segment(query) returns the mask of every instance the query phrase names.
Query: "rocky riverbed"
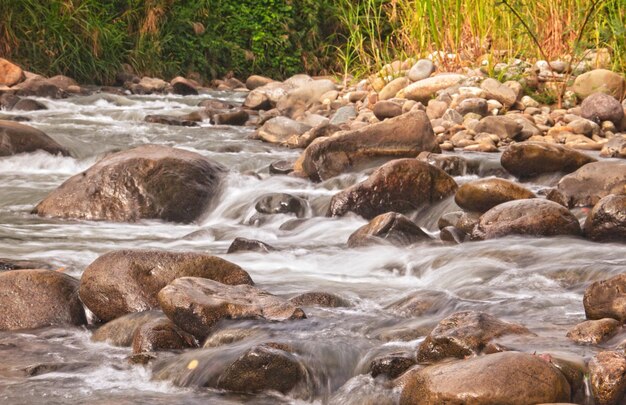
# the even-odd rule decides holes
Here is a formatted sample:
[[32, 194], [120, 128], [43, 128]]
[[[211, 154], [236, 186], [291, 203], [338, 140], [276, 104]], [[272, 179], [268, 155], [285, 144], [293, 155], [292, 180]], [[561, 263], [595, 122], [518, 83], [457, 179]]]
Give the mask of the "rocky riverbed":
[[[80, 86], [67, 77], [41, 78], [3, 60], [0, 73], [0, 225], [0, 402], [14, 404], [164, 404], [168, 403], [495, 404], [575, 403], [580, 404], [623, 404], [626, 390], [626, 152], [625, 89], [624, 76], [604, 69], [581, 69], [565, 94], [563, 109], [543, 105], [523, 93], [521, 82], [486, 79], [479, 69], [441, 74], [429, 59], [392, 64], [376, 76], [352, 86], [299, 74], [281, 83], [261, 76], [215, 82], [210, 89], [183, 77], [168, 82], [121, 73], [117, 87]], [[535, 80], [545, 81], [568, 72], [536, 64]]]

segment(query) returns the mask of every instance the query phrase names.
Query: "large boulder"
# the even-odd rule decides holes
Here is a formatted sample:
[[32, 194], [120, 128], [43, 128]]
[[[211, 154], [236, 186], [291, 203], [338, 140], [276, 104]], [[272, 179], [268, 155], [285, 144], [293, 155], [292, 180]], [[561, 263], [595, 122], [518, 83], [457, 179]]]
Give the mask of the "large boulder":
[[81, 279], [80, 296], [85, 305], [101, 320], [108, 321], [129, 313], [159, 308], [157, 293], [177, 277], [202, 277], [228, 284], [253, 284], [249, 274], [238, 266], [220, 258], [202, 253], [137, 250], [121, 250], [103, 254], [86, 268]]
[[468, 211], [485, 212], [499, 204], [509, 201], [523, 199], [528, 199], [536, 197], [533, 192], [518, 184], [508, 180], [497, 178], [485, 178], [466, 183], [459, 187], [455, 195], [455, 201], [458, 206]]
[[589, 378], [591, 387], [592, 395], [596, 405], [623, 405], [626, 398], [626, 356], [622, 353], [611, 351], [607, 351], [599, 353], [593, 357], [589, 363]]
[[190, 277], [183, 277], [175, 280], [159, 292], [158, 297], [159, 303], [164, 312], [176, 325], [200, 339], [206, 338], [218, 321], [225, 319], [260, 319], [270, 321], [282, 321], [306, 318], [304, 312], [298, 307], [290, 302], [259, 289], [249, 285], [238, 285], [232, 286], [204, 278]]
[[468, 77], [460, 74], [450, 73], [445, 73], [420, 80], [413, 83], [404, 88], [397, 96], [400, 97], [425, 103], [435, 95], [439, 91], [462, 83]]
[[221, 166], [194, 152], [157, 145], [147, 145], [109, 155], [85, 171], [72, 177], [51, 193], [33, 209], [33, 213], [43, 216], [78, 219], [134, 222], [141, 219], [157, 219], [179, 222], [192, 222], [204, 213], [220, 190], [221, 178], [224, 170]]
[[390, 159], [406, 157], [415, 157], [422, 151], [438, 151], [439, 147], [429, 120], [425, 113], [421, 111], [412, 112], [355, 130], [337, 133], [330, 137], [317, 140], [307, 147], [295, 164], [295, 173], [300, 176], [307, 177], [315, 181], [325, 180], [338, 175], [348, 170], [358, 170], [382, 159]]
[[602, 93], [595, 93], [585, 98], [580, 107], [582, 117], [595, 122], [600, 123], [604, 121], [610, 121], [619, 126], [624, 116], [624, 109], [619, 101], [615, 97]]
[[12, 121], [0, 120], [0, 156], [7, 156], [22, 153], [35, 152], [33, 151], [42, 150], [52, 154], [60, 154], [64, 156], [69, 156], [69, 151], [43, 132], [32, 127]]
[[12, 87], [20, 82], [25, 78], [23, 70], [18, 66], [7, 60], [3, 58], [0, 58], [0, 85]]
[[540, 175], [546, 173], [553, 173], [557, 172], [566, 173], [570, 173], [589, 163], [596, 162], [596, 159], [569, 147], [563, 145], [534, 142], [525, 142], [511, 145], [504, 151], [501, 157], [501, 164], [508, 172], [520, 178], [528, 178]]
[[573, 90], [579, 98], [584, 99], [594, 93], [601, 92], [612, 96], [621, 100], [626, 92], [626, 81], [622, 75], [605, 69], [596, 69], [580, 75], [576, 78], [572, 88]]
[[491, 315], [483, 312], [467, 311], [462, 311], [453, 314], [442, 320], [420, 345], [417, 354], [417, 360], [421, 363], [433, 363], [449, 358], [460, 358], [480, 354], [487, 345], [495, 339], [507, 335], [531, 334], [529, 330], [523, 326], [502, 321]]
[[603, 198], [599, 201], [589, 213], [585, 222], [584, 230], [587, 237], [595, 241], [616, 242], [626, 242], [626, 194], [622, 195], [610, 195]]
[[498, 238], [510, 235], [538, 236], [551, 236], [564, 235], [577, 236], [581, 235], [581, 229], [578, 220], [568, 209], [557, 203], [551, 201], [538, 199], [526, 199], [510, 201], [496, 206], [482, 215], [472, 234], [472, 238], [481, 240]]
[[544, 403], [568, 402], [570, 398], [570, 385], [561, 372], [552, 364], [538, 356], [515, 352], [507, 352], [493, 354], [472, 359], [440, 364], [410, 371], [402, 379], [404, 383], [399, 405], [438, 405], [443, 404], [502, 405], [530, 405]]
[[605, 280], [594, 282], [585, 290], [583, 301], [585, 311], [587, 319], [595, 319], [612, 318], [621, 321], [622, 323], [626, 322], [626, 273], [624, 273]]
[[626, 162], [622, 161], [600, 161], [585, 165], [576, 171], [562, 178], [559, 182], [557, 188], [564, 198], [570, 207], [579, 206], [594, 206], [603, 198], [611, 194], [622, 195], [626, 194]]
[[350, 248], [365, 246], [380, 243], [388, 243], [395, 246], [403, 246], [412, 244], [421, 241], [427, 241], [431, 239], [421, 228], [408, 218], [401, 214], [394, 212], [390, 212], [380, 215], [371, 220], [369, 223], [356, 230], [349, 238], [347, 243]]
[[332, 216], [342, 216], [349, 212], [353, 212], [366, 218], [371, 219], [381, 214], [391, 211], [405, 213], [439, 201], [453, 194], [457, 189], [457, 183], [442, 170], [425, 162], [414, 159], [398, 159], [385, 164], [372, 173], [366, 180], [342, 191], [332, 197], [328, 214]]
[[19, 270], [0, 272], [0, 330], [17, 330], [38, 328], [49, 326], [83, 325], [87, 322], [84, 310], [78, 295], [79, 284], [77, 280], [65, 274], [48, 270], [32, 269], [34, 270]]

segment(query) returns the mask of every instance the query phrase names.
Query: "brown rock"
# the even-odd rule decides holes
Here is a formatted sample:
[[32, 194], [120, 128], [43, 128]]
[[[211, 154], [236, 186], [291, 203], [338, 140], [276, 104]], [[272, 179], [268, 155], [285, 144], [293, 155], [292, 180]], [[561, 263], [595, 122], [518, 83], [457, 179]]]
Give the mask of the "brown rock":
[[248, 239], [240, 237], [238, 237], [233, 240], [227, 251], [227, 254], [249, 251], [268, 253], [276, 250], [274, 247], [268, 244], [261, 241]]
[[78, 88], [78, 83], [73, 79], [69, 77], [62, 75], [56, 75], [47, 79], [47, 82], [52, 84], [64, 91], [70, 90], [73, 86]]
[[143, 121], [150, 123], [155, 123], [164, 125], [181, 126], [187, 126], [189, 127], [198, 125], [196, 121], [185, 119], [185, 117], [178, 117], [165, 115], [155, 114], [153, 115], [146, 115]]
[[382, 120], [390, 118], [393, 118], [402, 114], [402, 106], [392, 101], [379, 101], [374, 105], [373, 112], [377, 119]]
[[313, 128], [309, 125], [283, 116], [279, 116], [270, 119], [263, 124], [258, 130], [256, 136], [259, 139], [265, 142], [272, 143], [281, 143], [286, 142], [291, 138], [295, 136], [296, 138]]
[[28, 260], [5, 258], [0, 258], [0, 271], [18, 270], [29, 269], [41, 269], [52, 270], [53, 268], [51, 265], [45, 262], [37, 260]]
[[225, 125], [240, 126], [245, 125], [249, 118], [249, 114], [244, 110], [239, 110], [235, 111], [231, 111], [214, 114], [212, 117], [212, 122], [217, 125]]
[[412, 353], [402, 352], [397, 352], [381, 356], [374, 359], [370, 364], [369, 371], [373, 378], [382, 375], [390, 379], [394, 379], [400, 376], [407, 370], [415, 365], [416, 363], [415, 359]]
[[43, 77], [38, 76], [30, 78], [20, 83], [14, 87], [17, 90], [15, 95], [22, 96], [26, 96], [45, 97], [57, 99], [63, 97], [67, 94], [56, 85]]
[[620, 161], [602, 161], [587, 164], [576, 171], [562, 178], [559, 182], [557, 188], [565, 197], [568, 202], [569, 207], [580, 206], [594, 206], [603, 198], [611, 194], [622, 195], [626, 194], [626, 162]]
[[378, 243], [388, 243], [395, 246], [406, 246], [421, 241], [427, 241], [431, 239], [423, 230], [407, 217], [395, 212], [390, 212], [379, 215], [350, 235], [347, 243], [350, 248], [360, 247]]
[[0, 120], [0, 156], [7, 156], [22, 153], [27, 153], [42, 150], [52, 154], [60, 154], [64, 156], [70, 156], [69, 151], [43, 132], [39, 130], [29, 126], [15, 122], [10, 121]]
[[587, 237], [595, 241], [614, 242], [626, 242], [626, 194], [621, 195], [608, 195], [600, 200], [589, 213], [585, 222], [584, 230]]
[[463, 157], [450, 155], [444, 155], [436, 153], [426, 152], [422, 152], [418, 155], [417, 159], [428, 163], [441, 169], [451, 176], [458, 176], [465, 175], [467, 171], [467, 161]]
[[143, 325], [154, 320], [162, 319], [166, 319], [164, 315], [161, 311], [153, 310], [140, 312], [130, 313], [119, 317], [99, 327], [91, 336], [91, 340], [97, 342], [106, 342], [114, 346], [123, 347], [130, 347], [133, 341], [133, 337], [137, 329]]
[[568, 147], [556, 144], [552, 144], [535, 142], [526, 142], [511, 145], [504, 151], [501, 157], [501, 164], [508, 172], [520, 178], [527, 178], [546, 173], [560, 172], [565, 173], [570, 173], [589, 163], [597, 161], [596, 159]]
[[425, 315], [437, 313], [445, 308], [448, 308], [455, 305], [456, 300], [449, 295], [445, 293], [437, 291], [421, 290], [409, 294], [393, 302], [385, 307], [385, 309], [403, 317], [418, 318]]
[[166, 318], [163, 317], [159, 319], [155, 319], [145, 323], [136, 329], [132, 339], [133, 354], [190, 348], [198, 346], [198, 343], [193, 336], [185, 332]]
[[305, 216], [308, 204], [305, 199], [285, 193], [270, 193], [262, 196], [255, 202], [255, 209], [258, 213], [271, 215], [278, 214], [295, 214], [299, 219]]
[[612, 138], [606, 143], [603, 146], [600, 155], [604, 157], [609, 157], [626, 158], [626, 136], [622, 135], [623, 136], [616, 136]]
[[323, 292], [309, 292], [300, 294], [289, 299], [290, 302], [298, 306], [310, 306], [331, 308], [342, 307], [349, 307], [350, 303], [342, 297], [334, 294]]
[[593, 357], [589, 364], [591, 390], [596, 405], [619, 405], [623, 404], [626, 397], [626, 357], [621, 353], [609, 351], [599, 353]]
[[486, 93], [489, 98], [497, 100], [501, 103], [506, 107], [511, 107], [517, 100], [517, 95], [514, 90], [504, 84], [501, 83], [497, 80], [492, 78], [487, 78], [481, 83], [481, 87]]
[[613, 337], [621, 326], [621, 322], [611, 318], [604, 318], [597, 320], [591, 320], [583, 322], [575, 326], [568, 331], [566, 336], [575, 342], [581, 344], [599, 344]]
[[78, 296], [78, 280], [59, 272], [47, 270], [18, 270], [12, 271], [0, 272], [0, 323], [0, 330], [13, 330], [32, 329], [50, 326], [82, 325], [87, 323], [83, 307]]
[[519, 123], [507, 116], [486, 116], [479, 121], [479, 123], [472, 129], [477, 133], [483, 133], [494, 134], [503, 140], [519, 140], [518, 138], [522, 133], [523, 125]]
[[217, 257], [199, 253], [140, 250], [121, 250], [102, 255], [86, 268], [81, 279], [80, 296], [85, 305], [101, 320], [108, 321], [129, 313], [143, 311], [158, 308], [157, 293], [170, 282], [179, 277], [205, 277], [227, 284], [253, 284], [250, 275], [238, 266]]
[[536, 196], [531, 191], [513, 182], [504, 179], [496, 178], [489, 178], [472, 181], [464, 184], [460, 186], [455, 196], [455, 202], [460, 207], [467, 210], [483, 213], [500, 204], [508, 201], [533, 198]]
[[174, 93], [185, 96], [186, 95], [199, 95], [195, 85], [190, 81], [182, 77], [178, 76], [171, 80], [170, 84], [171, 84]]
[[621, 100], [626, 92], [626, 81], [622, 75], [605, 69], [596, 69], [589, 72], [584, 73], [576, 77], [572, 90], [574, 91], [579, 98], [583, 99], [595, 93], [600, 92], [610, 95]]
[[378, 96], [379, 100], [387, 100], [395, 97], [398, 92], [409, 85], [412, 82], [406, 77], [399, 77], [386, 84], [385, 87], [379, 92]]
[[582, 112], [581, 116], [589, 120], [599, 123], [606, 121], [610, 121], [619, 126], [624, 116], [624, 109], [619, 101], [615, 97], [599, 92], [601, 93], [595, 93], [585, 98], [580, 107]]
[[398, 94], [398, 98], [402, 96], [410, 100], [413, 100], [421, 102], [426, 102], [431, 98], [439, 91], [462, 83], [467, 77], [460, 74], [449, 73], [445, 74], [441, 74], [418, 81], [409, 85], [402, 90], [402, 94]]
[[12, 108], [12, 110], [30, 111], [45, 110], [48, 108], [43, 104], [35, 100], [26, 98], [21, 98]]
[[595, 282], [586, 289], [584, 294], [583, 301], [587, 319], [596, 319], [611, 318], [616, 319], [623, 323], [626, 322], [626, 273], [604, 280]]
[[261, 87], [274, 81], [273, 80], [273, 79], [266, 77], [257, 75], [253, 75], [249, 77], [248, 77], [246, 81], [245, 85], [249, 90], [253, 90], [257, 88]]
[[20, 67], [3, 58], [0, 58], [0, 85], [12, 87], [25, 79], [24, 73]]

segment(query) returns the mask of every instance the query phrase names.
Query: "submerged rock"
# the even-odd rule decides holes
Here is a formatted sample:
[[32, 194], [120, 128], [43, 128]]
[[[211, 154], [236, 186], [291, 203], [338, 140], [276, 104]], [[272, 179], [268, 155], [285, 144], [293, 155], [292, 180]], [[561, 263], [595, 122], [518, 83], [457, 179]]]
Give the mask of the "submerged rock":
[[626, 242], [626, 194], [622, 195], [609, 195], [601, 199], [588, 214], [584, 227], [585, 235], [589, 238], [595, 241], [612, 242]]
[[412, 244], [421, 241], [427, 241], [431, 239], [423, 230], [407, 217], [395, 212], [389, 212], [384, 214], [379, 215], [350, 235], [347, 243], [350, 248], [365, 246], [378, 243], [388, 243], [395, 246], [403, 246]]
[[519, 178], [528, 178], [540, 175], [546, 173], [572, 173], [588, 163], [596, 162], [596, 159], [569, 147], [563, 145], [533, 142], [525, 142], [511, 145], [504, 151], [501, 157], [501, 164], [508, 172]]
[[562, 194], [570, 207], [581, 206], [594, 206], [603, 198], [611, 194], [622, 195], [626, 194], [626, 162], [620, 161], [600, 161], [585, 165], [576, 171], [562, 178], [559, 182], [557, 188]]
[[69, 151], [43, 132], [32, 127], [12, 121], [0, 120], [0, 156], [8, 156], [16, 154], [33, 152], [40, 150], [53, 154], [60, 154], [64, 156], [70, 156]]
[[459, 187], [455, 195], [455, 201], [458, 206], [469, 211], [481, 212], [485, 212], [498, 205], [505, 202], [514, 200], [535, 198], [535, 196], [532, 192], [516, 183], [504, 179], [494, 178], [486, 178], [473, 181], [466, 183]]

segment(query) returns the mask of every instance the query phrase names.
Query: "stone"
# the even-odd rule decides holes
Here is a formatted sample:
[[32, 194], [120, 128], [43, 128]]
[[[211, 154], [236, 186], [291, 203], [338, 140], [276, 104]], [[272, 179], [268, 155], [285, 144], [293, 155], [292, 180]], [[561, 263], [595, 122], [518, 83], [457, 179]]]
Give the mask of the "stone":
[[481, 119], [477, 125], [472, 129], [477, 133], [487, 133], [496, 135], [503, 140], [518, 140], [518, 136], [522, 133], [523, 125], [510, 118], [507, 116], [488, 116]]
[[456, 107], [456, 111], [463, 115], [471, 113], [477, 114], [483, 117], [488, 114], [488, 108], [487, 101], [482, 98], [466, 98], [459, 103]]
[[449, 175], [452, 176], [461, 176], [467, 174], [467, 160], [460, 156], [448, 155], [444, 155], [436, 153], [426, 152], [421, 152], [417, 157], [417, 159], [428, 163], [441, 169]]
[[83, 325], [87, 323], [86, 316], [78, 295], [79, 281], [60, 272], [40, 269], [29, 269], [0, 272], [0, 321], [0, 331], [7, 331], [33, 329], [51, 326], [62, 326]]
[[251, 75], [251, 76], [247, 78], [245, 85], [249, 90], [253, 90], [257, 88], [261, 87], [274, 81], [273, 80], [273, 79], [267, 77], [256, 75]]
[[26, 96], [43, 97], [58, 99], [65, 96], [65, 92], [56, 85], [50, 82], [49, 80], [39, 76], [35, 76], [20, 83], [13, 88], [17, 90], [15, 94], [22, 97]]
[[619, 125], [624, 117], [624, 110], [620, 102], [615, 97], [600, 92], [592, 94], [584, 99], [581, 105], [582, 117], [598, 123], [598, 124], [604, 121], [609, 121], [617, 125]]
[[63, 75], [56, 75], [49, 78], [48, 77], [47, 82], [52, 84], [64, 91], [69, 91], [75, 87], [79, 87], [78, 83], [73, 79], [67, 76]]
[[405, 246], [422, 241], [428, 241], [432, 239], [418, 226], [408, 218], [401, 214], [394, 212], [389, 212], [379, 215], [374, 218], [367, 224], [361, 227], [351, 234], [347, 243], [350, 248], [362, 247], [374, 244], [385, 243], [395, 246]]
[[353, 120], [357, 117], [357, 111], [353, 105], [347, 105], [339, 108], [332, 117], [329, 123], [332, 126], [337, 126], [341, 125], [346, 124]]
[[621, 195], [609, 195], [600, 199], [594, 207], [589, 213], [585, 222], [584, 228], [585, 236], [592, 240], [604, 242], [617, 242], [626, 243], [626, 193]]
[[143, 325], [151, 321], [166, 318], [162, 312], [157, 310], [150, 310], [148, 311], [130, 313], [115, 319], [99, 327], [91, 336], [91, 340], [95, 342], [105, 342], [114, 346], [123, 347], [131, 347], [136, 330]]
[[419, 318], [427, 315], [431, 315], [442, 311], [455, 305], [457, 301], [448, 294], [440, 291], [420, 290], [410, 293], [385, 306], [384, 309], [393, 313], [399, 316], [410, 318]]
[[268, 95], [263, 92], [257, 89], [248, 93], [244, 101], [242, 106], [247, 109], [254, 110], [268, 110], [272, 108], [272, 103]]
[[402, 114], [402, 106], [392, 101], [379, 101], [374, 105], [373, 112], [377, 119], [381, 121], [389, 118], [393, 118]]
[[12, 121], [0, 120], [0, 156], [8, 156], [21, 153], [28, 153], [42, 150], [51, 154], [57, 155], [70, 156], [69, 151], [43, 132], [32, 127]]
[[[280, 144], [291, 148], [305, 148], [309, 146], [312, 142], [318, 138], [327, 137], [332, 135], [340, 130], [339, 126], [329, 124], [324, 124], [314, 127], [307, 131], [303, 134], [299, 136], [293, 136]], [[296, 162], [292, 162], [291, 167], [293, 172], [295, 163]]]
[[375, 161], [395, 159], [403, 157], [415, 157], [422, 151], [439, 151], [438, 143], [431, 126], [430, 121], [425, 113], [421, 111], [412, 111], [396, 117], [358, 129], [337, 133], [330, 137], [317, 140], [307, 147], [295, 164], [295, 174], [316, 181], [326, 180], [349, 170], [359, 170], [372, 165]]
[[371, 219], [381, 214], [391, 211], [406, 213], [437, 202], [453, 194], [458, 188], [456, 182], [442, 170], [416, 159], [397, 159], [385, 164], [372, 173], [366, 180], [342, 191], [332, 197], [328, 213], [329, 216], [342, 216], [349, 212], [353, 212], [367, 219]]
[[387, 84], [378, 94], [379, 100], [387, 100], [395, 97], [398, 92], [406, 87], [410, 84], [410, 80], [406, 77], [398, 77]]
[[589, 378], [591, 387], [592, 395], [596, 405], [619, 405], [623, 404], [626, 397], [626, 358], [623, 353], [619, 353], [614, 351], [607, 351], [599, 353], [593, 357], [589, 363]]
[[624, 323], [626, 322], [626, 272], [605, 280], [595, 282], [586, 288], [583, 299], [583, 303], [587, 319], [593, 320], [607, 318], [612, 318]]
[[350, 303], [345, 299], [337, 295], [325, 292], [308, 292], [297, 295], [288, 300], [295, 305], [307, 307], [307, 306], [322, 307], [326, 308], [349, 307]]
[[179, 75], [170, 81], [170, 84], [174, 93], [185, 96], [190, 95], [198, 95], [198, 91], [195, 85], [191, 81], [184, 78]]
[[[336, 86], [334, 82], [328, 79], [312, 80], [308, 80], [300, 82], [297, 81], [291, 82], [292, 88], [287, 91], [287, 94], [279, 99], [276, 104], [276, 108], [284, 115], [294, 118], [300, 115], [305, 111], [309, 110], [312, 106], [320, 103], [321, 96], [328, 91], [335, 90]], [[284, 82], [288, 87], [290, 84], [290, 79]]]
[[3, 58], [0, 58], [0, 85], [8, 86], [10, 87], [15, 85], [19, 83], [25, 79], [24, 71], [18, 66], [7, 60]]
[[439, 91], [462, 83], [462, 82], [468, 78], [464, 75], [452, 73], [444, 73], [414, 82], [403, 89], [402, 94], [396, 95], [399, 97], [403, 97], [407, 99], [422, 102], [426, 102], [431, 98]]
[[214, 114], [212, 117], [212, 122], [217, 125], [225, 125], [240, 126], [245, 125], [249, 118], [249, 114], [244, 110], [239, 110], [235, 111], [230, 111]]
[[440, 230], [440, 237], [441, 241], [450, 243], [459, 244], [464, 242], [468, 234], [460, 229], [453, 226], [446, 226]]
[[518, 184], [508, 180], [497, 178], [486, 178], [468, 182], [460, 186], [455, 195], [455, 201], [458, 206], [466, 210], [484, 213], [490, 209], [500, 204], [508, 201], [535, 198], [534, 193]]
[[302, 198], [285, 193], [269, 193], [271, 194], [266, 194], [259, 198], [255, 204], [256, 211], [263, 214], [268, 214], [272, 215], [277, 214], [295, 214], [299, 219], [305, 216], [308, 205], [307, 201]]
[[98, 258], [86, 268], [81, 278], [80, 293], [81, 300], [100, 320], [109, 321], [129, 313], [145, 311], [158, 308], [157, 293], [170, 282], [179, 277], [202, 277], [228, 284], [253, 284], [249, 274], [238, 266], [218, 257], [200, 253], [141, 250], [120, 250], [107, 253]]
[[12, 110], [31, 111], [44, 110], [48, 109], [44, 104], [38, 101], [31, 99], [26, 98], [22, 98], [13, 105]]
[[579, 344], [592, 344], [597, 345], [609, 339], [615, 335], [621, 327], [621, 322], [611, 318], [604, 318], [602, 319], [585, 321], [576, 325], [568, 331], [566, 336], [570, 339]]
[[417, 362], [422, 363], [433, 363], [449, 358], [462, 358], [480, 354], [487, 345], [497, 338], [507, 335], [523, 335], [530, 334], [530, 331], [523, 326], [502, 321], [484, 312], [468, 311], [461, 311], [453, 314], [442, 320], [420, 345], [417, 352]]
[[264, 123], [262, 127], [257, 130], [257, 137], [262, 140], [269, 143], [281, 143], [286, 141], [293, 136], [300, 136], [312, 128], [311, 126], [301, 122], [296, 121], [287, 117], [279, 116], [270, 119]]
[[430, 99], [427, 104], [426, 113], [429, 119], [434, 120], [442, 117], [449, 107], [449, 103], [445, 101], [434, 99]]
[[600, 153], [600, 156], [607, 157], [626, 158], [626, 136], [622, 135], [623, 136], [616, 136], [611, 139], [606, 143], [604, 144]]
[[233, 320], [252, 319], [276, 322], [306, 318], [305, 314], [299, 307], [283, 299], [249, 285], [228, 285], [204, 278], [192, 277], [182, 277], [174, 280], [158, 293], [159, 304], [166, 315], [177, 325], [182, 329], [200, 339], [206, 338], [211, 332], [216, 323], [225, 319]]
[[580, 99], [584, 99], [593, 94], [599, 92], [610, 95], [617, 99], [621, 100], [626, 92], [626, 81], [622, 75], [605, 69], [596, 69], [589, 72], [577, 76], [572, 87], [572, 89]]
[[562, 193], [569, 207], [582, 206], [594, 206], [603, 198], [610, 194], [622, 195], [626, 194], [626, 162], [620, 161], [601, 161], [586, 164], [574, 172], [562, 178], [559, 182], [557, 186], [558, 191]]
[[164, 125], [181, 126], [191, 127], [198, 126], [197, 122], [190, 120], [184, 118], [186, 117], [179, 117], [166, 115], [154, 114], [144, 116], [144, 121], [150, 123], [155, 123]]
[[11, 110], [15, 104], [19, 101], [20, 101], [20, 97], [10, 93], [2, 93], [4, 94], [0, 94], [0, 109], [9, 110]]
[[407, 73], [407, 76], [411, 81], [416, 82], [430, 77], [432, 73], [436, 70], [434, 63], [428, 59], [419, 59], [411, 68]]
[[442, 404], [505, 405], [537, 404], [566, 402], [570, 401], [570, 385], [561, 372], [549, 362], [544, 360], [539, 356], [516, 352], [503, 352], [465, 360], [439, 364], [424, 368], [411, 370], [402, 377], [404, 384], [399, 403], [401, 405], [438, 405]]
[[135, 89], [130, 89], [136, 94], [146, 94], [159, 93], [164, 92], [168, 84], [168, 83], [163, 80], [159, 78], [152, 78], [147, 76], [142, 78]]
[[294, 171], [294, 162], [286, 160], [280, 160], [271, 163], [268, 168], [270, 174], [279, 175], [286, 175]]
[[416, 364], [415, 358], [412, 353], [400, 352], [380, 356], [372, 360], [369, 366], [369, 372], [374, 378], [382, 375], [390, 379], [395, 379], [401, 375]]
[[188, 348], [198, 347], [198, 343], [192, 335], [184, 331], [168, 319], [163, 316], [161, 318], [152, 320], [143, 324], [136, 329], [132, 339], [132, 344], [133, 354], [147, 353], [168, 350], [180, 350]]
[[491, 239], [514, 235], [537, 237], [545, 237], [561, 235], [570, 236], [580, 236], [582, 232], [577, 218], [566, 208], [559, 204], [552, 201], [537, 199], [523, 199], [510, 201], [496, 206], [482, 215], [472, 234], [472, 238], [479, 240]]
[[596, 162], [596, 159], [583, 153], [562, 145], [537, 142], [526, 142], [510, 145], [503, 153], [501, 157], [501, 163], [505, 170], [519, 178], [530, 178], [547, 173], [570, 173], [575, 171], [589, 163]]
[[189, 223], [197, 219], [206, 212], [221, 190], [220, 186], [224, 168], [197, 153], [158, 145], [146, 145], [108, 155], [85, 171], [70, 178], [50, 194], [33, 209], [33, 213], [48, 217], [125, 222], [133, 222], [143, 219], [159, 219], [168, 221]]
[[486, 78], [481, 84], [481, 88], [485, 91], [488, 98], [494, 99], [500, 102], [504, 106], [508, 108], [512, 106], [517, 100], [517, 95], [515, 91], [506, 85], [501, 83], [497, 80], [492, 78]]
[[255, 252], [268, 253], [276, 250], [274, 247], [266, 243], [256, 240], [249, 239], [238, 237], [233, 240], [227, 251], [227, 254], [242, 252]]
[[459, 229], [468, 234], [470, 234], [478, 223], [480, 217], [480, 213], [473, 212], [457, 211], [449, 212], [441, 216], [438, 222], [438, 227], [441, 229], [448, 226], [453, 226]]
[[31, 269], [42, 269], [51, 270], [54, 268], [46, 262], [41, 261], [37, 260], [28, 260], [5, 258], [0, 258], [0, 271], [16, 270]]

